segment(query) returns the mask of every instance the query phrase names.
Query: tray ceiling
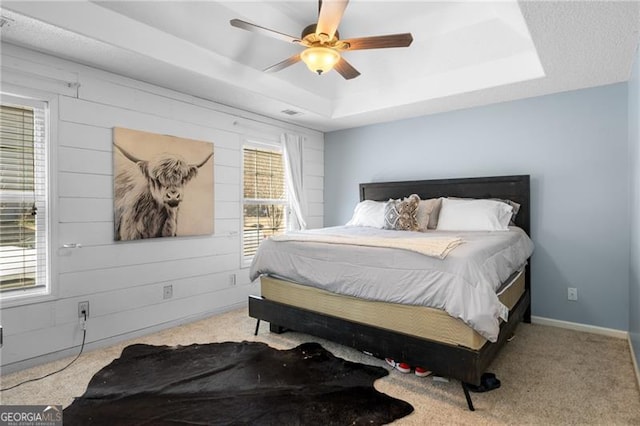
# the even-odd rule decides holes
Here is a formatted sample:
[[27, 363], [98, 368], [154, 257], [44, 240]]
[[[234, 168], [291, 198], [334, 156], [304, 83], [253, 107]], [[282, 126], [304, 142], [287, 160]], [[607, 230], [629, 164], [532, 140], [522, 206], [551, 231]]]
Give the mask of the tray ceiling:
[[[640, 22], [639, 2], [446, 2], [350, 1], [339, 28], [341, 38], [411, 32], [415, 41], [410, 47], [344, 52], [345, 58], [363, 74], [347, 82], [334, 71], [318, 77], [300, 63], [276, 73], [265, 73], [261, 70], [301, 51], [301, 47], [231, 27], [228, 20], [237, 18], [295, 36], [317, 19], [317, 1], [216, 2], [212, 1], [111, 1], [103, 2], [69, 1], [20, 2], [2, 1], [2, 15], [12, 20], [1, 31], [2, 41], [12, 43], [231, 106], [323, 131], [333, 130], [624, 81], [628, 79], [638, 43]], [[296, 115], [286, 115], [284, 110], [295, 111]]]

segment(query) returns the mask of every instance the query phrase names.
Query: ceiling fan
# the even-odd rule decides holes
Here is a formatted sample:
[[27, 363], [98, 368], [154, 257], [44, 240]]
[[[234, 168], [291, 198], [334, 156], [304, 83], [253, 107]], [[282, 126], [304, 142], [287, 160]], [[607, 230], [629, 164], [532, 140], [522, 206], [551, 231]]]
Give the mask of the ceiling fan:
[[406, 33], [356, 38], [341, 40], [337, 30], [349, 0], [319, 0], [318, 22], [307, 26], [302, 32], [299, 38], [295, 37], [238, 19], [231, 19], [230, 24], [235, 27], [256, 33], [266, 35], [287, 42], [295, 43], [304, 46], [305, 50], [265, 69], [265, 73], [279, 71], [302, 60], [311, 71], [320, 75], [334, 69], [343, 77], [348, 80], [356, 77], [361, 74], [348, 62], [341, 56], [341, 52], [357, 50], [400, 47], [408, 47], [413, 41], [412, 33]]

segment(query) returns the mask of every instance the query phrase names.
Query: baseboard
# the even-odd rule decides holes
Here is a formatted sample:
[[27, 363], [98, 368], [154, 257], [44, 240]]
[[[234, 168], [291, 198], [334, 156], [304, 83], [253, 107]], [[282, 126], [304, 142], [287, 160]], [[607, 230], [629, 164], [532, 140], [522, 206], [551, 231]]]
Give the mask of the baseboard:
[[638, 361], [636, 357], [634, 349], [632, 339], [631, 341], [631, 336], [629, 333], [628, 338], [629, 348], [630, 350], [633, 363], [637, 381], [638, 383], [638, 387], [640, 390], [640, 369], [638, 365]]
[[[220, 314], [247, 306], [247, 302], [244, 301], [213, 310], [203, 312], [149, 327], [95, 341], [85, 345], [84, 352], [106, 347], [113, 345], [126, 340], [132, 339], [189, 323], [198, 321], [213, 315]], [[59, 351], [1, 366], [1, 373], [2, 376], [43, 364], [68, 357], [77, 355], [80, 346]]]
[[533, 324], [546, 325], [578, 331], [591, 333], [601, 335], [623, 339], [627, 339], [630, 334], [626, 331], [607, 328], [590, 325], [559, 320], [536, 316], [532, 316], [531, 319]]

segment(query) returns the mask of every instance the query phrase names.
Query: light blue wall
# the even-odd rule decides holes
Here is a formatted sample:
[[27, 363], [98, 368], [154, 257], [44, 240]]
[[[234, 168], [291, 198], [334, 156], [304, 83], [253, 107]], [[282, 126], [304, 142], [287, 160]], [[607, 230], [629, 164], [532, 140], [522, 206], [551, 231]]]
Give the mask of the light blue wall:
[[[536, 248], [532, 261], [532, 315], [628, 331], [629, 323], [629, 180], [627, 106], [627, 83], [591, 89], [564, 93], [328, 133], [325, 137], [325, 226], [345, 224], [358, 200], [358, 183], [373, 181], [530, 174], [532, 189], [532, 233]], [[567, 301], [567, 287], [577, 287], [579, 299], [576, 303]]]
[[631, 231], [630, 260], [629, 330], [636, 359], [640, 363], [640, 53], [638, 53], [632, 75], [628, 85], [629, 113], [629, 132], [630, 176], [631, 222], [630, 227]]

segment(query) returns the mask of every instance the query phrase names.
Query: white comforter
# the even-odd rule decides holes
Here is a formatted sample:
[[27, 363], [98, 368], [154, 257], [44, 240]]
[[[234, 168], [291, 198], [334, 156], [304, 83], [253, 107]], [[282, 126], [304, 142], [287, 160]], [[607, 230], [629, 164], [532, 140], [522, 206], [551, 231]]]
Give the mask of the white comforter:
[[351, 236], [375, 238], [404, 239], [411, 237], [420, 239], [460, 237], [463, 243], [454, 249], [443, 259], [401, 249], [318, 242], [308, 239], [279, 241], [268, 239], [262, 242], [251, 266], [250, 276], [253, 281], [262, 274], [266, 274], [333, 292], [366, 299], [439, 308], [460, 319], [490, 341], [496, 341], [499, 331], [499, 318], [507, 319], [508, 310], [499, 300], [495, 292], [510, 275], [523, 267], [533, 251], [533, 243], [521, 228], [511, 227], [509, 231], [493, 232], [458, 232], [432, 231], [427, 233], [384, 230], [366, 227], [331, 227], [305, 233], [345, 237]]

